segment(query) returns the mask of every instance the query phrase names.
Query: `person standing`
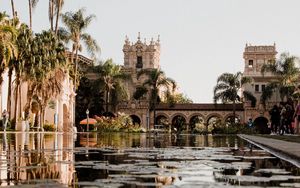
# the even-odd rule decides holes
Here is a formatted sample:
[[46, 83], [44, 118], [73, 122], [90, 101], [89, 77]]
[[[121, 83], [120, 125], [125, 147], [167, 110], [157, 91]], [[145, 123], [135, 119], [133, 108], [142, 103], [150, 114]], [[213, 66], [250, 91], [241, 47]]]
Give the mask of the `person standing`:
[[294, 110], [292, 106], [293, 105], [291, 105], [287, 102], [285, 106], [286, 110], [286, 133], [291, 134], [295, 133], [294, 132], [292, 126], [293, 119], [294, 115]]
[[272, 109], [271, 109], [269, 113], [271, 117], [271, 128], [272, 134], [276, 134], [278, 130], [280, 123], [280, 111], [277, 105], [274, 105]]
[[3, 130], [6, 131], [8, 120], [8, 114], [6, 110], [5, 109], [2, 113], [2, 120]]
[[280, 113], [280, 121], [279, 134], [282, 135], [284, 134], [287, 121], [286, 116], [287, 112], [286, 111], [285, 105], [282, 101], [280, 104], [280, 110], [281, 108]]
[[299, 129], [300, 115], [300, 101], [298, 101], [298, 103], [295, 109], [295, 112], [293, 118], [294, 116], [295, 122], [295, 133], [298, 134], [299, 134]]

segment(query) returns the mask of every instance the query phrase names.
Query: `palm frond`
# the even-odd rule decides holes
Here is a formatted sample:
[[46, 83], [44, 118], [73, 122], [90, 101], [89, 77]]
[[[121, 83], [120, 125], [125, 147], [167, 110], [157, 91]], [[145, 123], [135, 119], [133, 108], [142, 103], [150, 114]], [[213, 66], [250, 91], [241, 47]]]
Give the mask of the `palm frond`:
[[251, 106], [254, 107], [256, 106], [257, 99], [256, 98], [252, 93], [253, 92], [247, 91], [243, 91], [243, 95], [245, 99], [251, 101]]

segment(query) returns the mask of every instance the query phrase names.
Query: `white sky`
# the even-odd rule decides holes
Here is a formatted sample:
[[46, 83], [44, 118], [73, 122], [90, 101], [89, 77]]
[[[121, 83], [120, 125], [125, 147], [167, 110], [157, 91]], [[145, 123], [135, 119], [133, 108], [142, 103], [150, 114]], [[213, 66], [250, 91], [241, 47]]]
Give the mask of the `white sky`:
[[[136, 42], [137, 33], [141, 31], [141, 38], [149, 41], [152, 37], [156, 38], [160, 33], [161, 45], [161, 66], [168, 76], [176, 80], [180, 87], [180, 91], [184, 93], [195, 102], [212, 102], [213, 92], [217, 77], [224, 72], [232, 72], [243, 71], [243, 60], [242, 55], [246, 42], [256, 45], [271, 45], [275, 42], [279, 53], [287, 51], [294, 55], [300, 56], [300, 0], [294, 0], [65, 0], [63, 12], [74, 11], [85, 6], [87, 14], [95, 14], [97, 18], [91, 25], [87, 31], [97, 40], [102, 50], [100, 59], [114, 58], [115, 63], [123, 64], [123, 55], [122, 48], [126, 34], [132, 42]], [[41, 0], [33, 13], [33, 28], [35, 32], [49, 29], [50, 25], [48, 19], [48, 0]], [[28, 23], [28, 0], [14, 0], [18, 14], [22, 21]], [[11, 15], [10, 0], [0, 0], [0, 11], [5, 11]]]

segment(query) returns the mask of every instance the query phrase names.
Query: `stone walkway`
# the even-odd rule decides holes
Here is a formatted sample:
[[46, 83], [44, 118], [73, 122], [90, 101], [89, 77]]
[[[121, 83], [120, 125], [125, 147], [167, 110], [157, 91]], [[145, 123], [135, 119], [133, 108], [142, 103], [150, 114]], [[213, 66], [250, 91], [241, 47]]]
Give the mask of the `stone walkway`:
[[258, 136], [249, 135], [245, 135], [243, 134], [238, 136], [256, 145], [278, 157], [283, 158], [289, 161], [295, 165], [299, 167], [300, 167], [300, 143], [289, 142], [270, 138], [266, 138]]

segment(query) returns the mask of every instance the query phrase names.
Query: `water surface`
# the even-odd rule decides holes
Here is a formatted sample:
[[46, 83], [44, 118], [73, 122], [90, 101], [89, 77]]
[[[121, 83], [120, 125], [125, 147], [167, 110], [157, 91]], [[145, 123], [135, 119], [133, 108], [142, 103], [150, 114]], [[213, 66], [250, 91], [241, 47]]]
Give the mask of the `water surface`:
[[42, 187], [90, 187], [226, 187], [233, 187], [237, 186], [248, 187], [300, 187], [300, 170], [288, 162], [281, 160], [235, 136], [176, 135], [164, 134], [147, 134], [115, 133], [107, 134], [85, 133], [74, 135], [70, 134], [13, 133], [0, 134], [1, 145], [0, 166], [0, 186]]

